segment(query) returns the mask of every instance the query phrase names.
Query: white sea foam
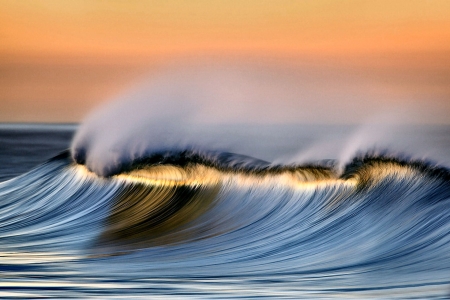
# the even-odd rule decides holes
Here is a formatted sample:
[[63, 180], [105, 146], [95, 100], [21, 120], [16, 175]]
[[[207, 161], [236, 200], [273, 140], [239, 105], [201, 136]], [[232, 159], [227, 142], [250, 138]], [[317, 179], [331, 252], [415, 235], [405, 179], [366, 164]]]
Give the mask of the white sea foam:
[[[347, 75], [321, 69], [242, 66], [207, 66], [203, 65], [169, 70], [157, 76], [152, 76], [138, 84], [136, 88], [121, 95], [91, 113], [82, 123], [73, 140], [71, 148], [73, 157], [99, 175], [109, 175], [123, 165], [157, 151], [194, 149], [199, 150], [234, 152], [280, 163], [301, 162], [319, 159], [339, 159], [344, 164], [361, 148], [377, 145], [377, 141], [397, 141], [395, 137], [388, 140], [386, 136], [392, 135], [392, 124], [410, 122], [413, 118], [401, 118], [394, 112], [396, 122], [384, 123], [383, 119], [377, 119], [384, 125], [382, 129], [370, 125], [359, 127], [354, 134], [343, 133], [337, 135], [332, 132], [322, 132], [306, 140], [284, 128], [276, 127], [280, 124], [308, 124], [311, 129], [316, 124], [360, 123], [393, 110], [385, 94], [381, 99], [370, 82]], [[266, 130], [271, 126], [278, 129]], [[388, 142], [382, 146], [390, 146]]]

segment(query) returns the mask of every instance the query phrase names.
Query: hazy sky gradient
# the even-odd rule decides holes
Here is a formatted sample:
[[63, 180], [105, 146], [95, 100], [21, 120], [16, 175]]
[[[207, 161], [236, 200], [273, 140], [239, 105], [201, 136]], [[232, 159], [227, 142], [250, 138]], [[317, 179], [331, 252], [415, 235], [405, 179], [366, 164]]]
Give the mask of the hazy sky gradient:
[[[167, 65], [194, 63], [203, 59], [251, 63], [258, 65], [280, 65], [328, 73], [344, 74], [346, 78], [359, 78], [388, 95], [387, 99], [395, 99], [396, 94], [402, 103], [430, 109], [429, 118], [423, 122], [450, 123], [450, 53], [450, 0], [347, 1], [320, 0], [302, 1], [211, 1], [207, 0], [189, 1], [30, 1], [0, 0], [0, 121], [78, 122], [90, 109], [131, 85], [147, 73], [156, 74]], [[329, 76], [323, 76], [324, 83], [331, 82]], [[352, 85], [352, 79], [345, 83], [339, 80], [340, 84]], [[339, 107], [334, 98], [329, 104]]]

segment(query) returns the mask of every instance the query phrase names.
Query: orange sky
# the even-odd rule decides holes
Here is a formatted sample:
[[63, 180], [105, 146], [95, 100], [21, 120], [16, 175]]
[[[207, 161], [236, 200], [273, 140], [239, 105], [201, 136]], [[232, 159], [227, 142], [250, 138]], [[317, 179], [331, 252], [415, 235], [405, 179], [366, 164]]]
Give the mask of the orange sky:
[[450, 50], [450, 0], [347, 1], [321, 0], [299, 1], [275, 0], [271, 1], [255, 0], [218, 0], [120, 1], [0, 0], [0, 121], [77, 121], [98, 102], [113, 95], [147, 72], [174, 60], [195, 60], [205, 56], [221, 59], [225, 58], [293, 62], [312, 62], [321, 66], [332, 65], [379, 78], [386, 76], [395, 81], [404, 81], [406, 77], [422, 85], [432, 84], [438, 76], [442, 86], [438, 87], [440, 102], [449, 100]]

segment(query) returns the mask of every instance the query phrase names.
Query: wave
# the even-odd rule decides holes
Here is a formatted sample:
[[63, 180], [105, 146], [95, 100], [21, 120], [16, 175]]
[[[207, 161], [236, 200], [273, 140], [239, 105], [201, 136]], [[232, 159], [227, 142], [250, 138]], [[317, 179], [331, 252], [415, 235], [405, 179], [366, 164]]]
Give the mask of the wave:
[[[391, 121], [376, 117], [383, 125], [356, 129], [352, 126], [285, 125], [290, 122], [348, 122], [352, 107], [340, 101], [338, 119], [328, 119], [330, 99], [369, 99], [365, 88], [331, 95], [323, 94], [323, 82], [310, 80], [311, 72], [303, 71], [293, 77], [285, 72], [266, 72], [227, 67], [225, 72], [195, 68], [157, 78], [91, 114], [78, 128], [68, 150], [23, 175], [0, 183], [0, 298], [14, 296], [28, 298], [107, 298], [113, 295], [120, 298], [169, 295], [173, 298], [343, 298], [392, 298], [441, 299], [448, 295], [450, 282], [450, 186], [447, 127], [405, 126], [401, 128], [392, 125], [408, 121], [395, 115]], [[359, 110], [355, 120], [376, 110], [380, 101], [375, 101], [371, 110]], [[398, 154], [408, 148], [416, 157]], [[433, 157], [441, 163], [436, 164], [421, 157]], [[384, 107], [392, 114], [393, 106]], [[388, 151], [365, 151], [380, 148]]]
[[[356, 157], [345, 168], [343, 173], [339, 175], [334, 161], [325, 161], [311, 165], [273, 165], [250, 157], [229, 153], [208, 152], [204, 153], [187, 151], [158, 153], [139, 159], [119, 170], [109, 177], [100, 177], [90, 171], [83, 165], [71, 162], [69, 151], [62, 153], [51, 160], [47, 164], [66, 162], [69, 174], [75, 175], [95, 186], [101, 185], [106, 193], [111, 187], [114, 191], [102, 231], [97, 244], [127, 244], [130, 250], [135, 243], [142, 246], [147, 242], [151, 245], [181, 240], [176, 231], [183, 227], [183, 237], [194, 236], [187, 233], [185, 225], [193, 222], [213, 206], [222, 201], [224, 196], [232, 195], [238, 190], [251, 190], [255, 193], [261, 193], [262, 198], [267, 197], [264, 193], [274, 189], [284, 192], [303, 191], [326, 192], [342, 189], [343, 194], [311, 200], [337, 205], [342, 201], [354, 198], [369, 198], [365, 201], [379, 201], [371, 195], [376, 191], [393, 187], [400, 189], [427, 180], [445, 188], [450, 182], [450, 173], [448, 169], [423, 161], [400, 159], [385, 155], [376, 156], [372, 154]], [[439, 189], [439, 196], [434, 196], [436, 191], [429, 187], [429, 181], [422, 191], [434, 194], [433, 199], [439, 198], [448, 199], [448, 189]], [[229, 201], [242, 201], [237, 197]], [[361, 189], [367, 196], [361, 197]], [[394, 201], [391, 197], [387, 194], [387, 198]], [[411, 197], [410, 201], [417, 201]], [[221, 216], [210, 216], [214, 218]]]
[[[450, 267], [450, 171], [429, 162], [369, 153], [356, 157], [339, 174], [334, 161], [324, 161], [308, 165], [275, 165], [253, 158], [230, 153], [208, 152], [186, 150], [152, 154], [123, 167], [108, 177], [98, 176], [83, 165], [73, 161], [68, 150], [26, 174], [0, 184], [0, 239], [5, 257], [12, 255], [7, 253], [50, 253], [60, 259], [73, 255], [80, 272], [115, 277], [110, 272], [126, 273], [130, 276], [163, 276], [182, 278], [217, 278], [218, 274], [230, 278], [249, 278], [255, 276], [288, 282], [293, 277], [308, 283], [304, 288], [322, 290], [324, 283], [331, 293], [354, 293], [367, 296], [374, 292], [385, 296], [397, 289], [418, 297], [441, 295], [446, 289]], [[430, 292], [430, 286], [435, 288], [436, 294]], [[92, 264], [97, 267], [85, 269]]]

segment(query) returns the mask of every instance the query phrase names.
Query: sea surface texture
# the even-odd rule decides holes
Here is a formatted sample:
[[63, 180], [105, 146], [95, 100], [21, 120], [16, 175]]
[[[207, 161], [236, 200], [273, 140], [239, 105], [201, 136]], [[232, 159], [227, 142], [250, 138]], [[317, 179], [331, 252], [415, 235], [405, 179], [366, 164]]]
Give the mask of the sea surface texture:
[[[230, 127], [227, 132], [245, 137], [265, 133], [259, 144], [244, 138], [239, 141], [238, 152], [193, 147], [152, 150], [116, 163], [98, 172], [87, 164], [88, 143], [69, 151], [76, 126], [3, 125], [0, 129], [0, 224], [0, 298], [183, 299], [326, 299], [341, 298], [366, 299], [449, 299], [450, 288], [450, 128], [446, 126], [419, 126], [404, 129], [398, 139], [391, 143], [352, 149], [352, 126], [296, 125], [255, 127], [242, 130]], [[209, 129], [203, 135], [215, 135], [217, 130]]]

